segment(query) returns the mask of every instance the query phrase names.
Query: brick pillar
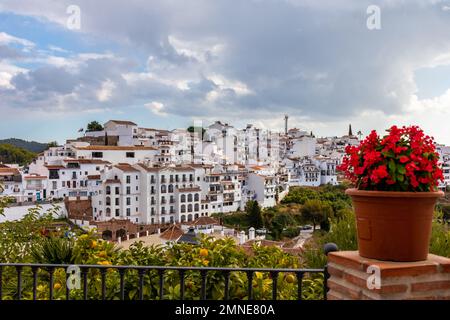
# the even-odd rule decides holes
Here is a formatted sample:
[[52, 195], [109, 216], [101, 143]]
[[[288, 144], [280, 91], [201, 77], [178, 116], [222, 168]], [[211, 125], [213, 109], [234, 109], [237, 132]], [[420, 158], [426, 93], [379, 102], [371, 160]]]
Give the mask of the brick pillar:
[[382, 261], [360, 257], [357, 251], [343, 251], [339, 252], [329, 252], [328, 257], [328, 270], [330, 277], [327, 282], [329, 290], [326, 298], [333, 300], [348, 299], [377, 300], [413, 300], [417, 299], [450, 300], [450, 259], [430, 254], [427, 260], [418, 262], [394, 262]]

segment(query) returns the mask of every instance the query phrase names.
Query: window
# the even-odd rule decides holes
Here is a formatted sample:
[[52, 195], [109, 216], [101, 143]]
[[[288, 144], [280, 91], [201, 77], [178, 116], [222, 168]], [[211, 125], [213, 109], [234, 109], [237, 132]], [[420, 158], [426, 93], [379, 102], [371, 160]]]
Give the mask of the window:
[[186, 202], [186, 197], [183, 193], [181, 196], [181, 202]]
[[192, 204], [188, 204], [188, 212], [192, 212]]
[[194, 196], [194, 201], [199, 201], [199, 195], [197, 192]]
[[120, 213], [119, 209], [116, 209], [115, 211], [115, 215], [117, 218], [120, 214]]
[[128, 185], [126, 188], [126, 194], [130, 194], [131, 193], [131, 189]]
[[161, 187], [161, 193], [166, 193], [167, 189], [166, 191], [166, 187], [167, 186], [163, 185]]
[[188, 202], [192, 202], [193, 201], [193, 197], [192, 194], [188, 194]]
[[199, 211], [199, 205], [197, 202], [194, 206], [194, 211]]
[[131, 176], [126, 176], [126, 183], [129, 184], [131, 183]]
[[126, 199], [126, 205], [131, 205], [131, 199], [132, 198], [128, 197]]
[[109, 217], [111, 216], [111, 210], [108, 206], [108, 208], [106, 208], [106, 216]]
[[135, 157], [135, 153], [133, 152], [126, 152], [126, 158], [134, 158]]
[[119, 187], [115, 187], [115, 194], [120, 194], [120, 188]]
[[171, 183], [168, 187], [168, 192], [171, 193], [174, 191], [173, 185]]
[[107, 206], [111, 205], [111, 201], [110, 197], [106, 197], [106, 204]]
[[92, 152], [92, 158], [103, 158], [103, 152]]
[[181, 213], [185, 213], [186, 211], [186, 207], [183, 203], [183, 205], [181, 205]]
[[127, 216], [130, 216], [131, 212], [131, 209], [129, 208], [127, 208], [126, 211]]

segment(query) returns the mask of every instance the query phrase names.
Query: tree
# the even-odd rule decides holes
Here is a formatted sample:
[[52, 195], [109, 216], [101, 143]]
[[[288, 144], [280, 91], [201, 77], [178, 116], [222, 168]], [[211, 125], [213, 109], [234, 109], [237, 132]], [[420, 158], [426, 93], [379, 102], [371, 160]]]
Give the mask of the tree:
[[[199, 129], [199, 127], [189, 126], [187, 129], [188, 132], [193, 133], [197, 130]], [[202, 139], [204, 135], [204, 134], [206, 131], [206, 129], [202, 127], [201, 129], [202, 131]]]
[[251, 226], [255, 228], [259, 228], [263, 227], [263, 220], [261, 212], [261, 209], [257, 201], [253, 200], [251, 200], [246, 203], [245, 211]]
[[328, 220], [328, 218], [332, 216], [333, 211], [330, 205], [326, 202], [316, 199], [310, 199], [305, 202], [301, 209], [302, 216], [304, 220], [309, 222], [313, 224], [313, 230], [316, 230], [316, 225], [321, 224]]
[[0, 162], [7, 163], [13, 163], [21, 165], [26, 165], [30, 163], [33, 159], [35, 157], [35, 153], [30, 152], [24, 149], [8, 144], [0, 144]]
[[87, 126], [87, 130], [85, 131], [101, 131], [103, 130], [103, 126], [97, 121], [91, 121]]
[[52, 141], [47, 144], [47, 149], [53, 147], [58, 147], [58, 142], [56, 141]]

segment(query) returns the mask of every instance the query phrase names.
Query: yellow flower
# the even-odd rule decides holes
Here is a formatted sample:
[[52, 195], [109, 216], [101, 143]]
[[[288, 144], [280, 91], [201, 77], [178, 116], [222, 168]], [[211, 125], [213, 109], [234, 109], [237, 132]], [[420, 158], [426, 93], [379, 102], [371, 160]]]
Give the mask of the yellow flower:
[[58, 283], [55, 283], [53, 287], [54, 287], [55, 290], [57, 290], [61, 288], [62, 287], [60, 283], [56, 282]]
[[262, 279], [263, 277], [263, 273], [261, 272], [255, 272], [256, 279]]
[[200, 250], [200, 256], [205, 257], [209, 255], [207, 254], [209, 254], [207, 249], [203, 248], [201, 249]]
[[104, 261], [99, 261], [98, 264], [101, 265], [111, 265], [111, 262], [107, 260], [102, 260]]
[[91, 242], [91, 247], [92, 249], [96, 248], [97, 244], [97, 241], [93, 240]]
[[285, 281], [288, 283], [293, 283], [295, 281], [295, 277], [291, 274], [285, 276]]
[[46, 286], [42, 285], [38, 285], [37, 287], [37, 291], [46, 291], [47, 290]]
[[208, 260], [203, 260], [203, 262], [202, 262], [204, 266], [208, 266], [209, 262]]
[[106, 251], [102, 250], [104, 251], [100, 251], [98, 255], [98, 256], [103, 258], [107, 257], [107, 255]]

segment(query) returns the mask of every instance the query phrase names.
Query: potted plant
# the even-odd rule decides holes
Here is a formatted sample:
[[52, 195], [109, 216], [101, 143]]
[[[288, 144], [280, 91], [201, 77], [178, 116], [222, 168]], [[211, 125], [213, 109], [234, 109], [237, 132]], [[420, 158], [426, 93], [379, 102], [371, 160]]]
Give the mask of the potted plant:
[[391, 126], [387, 135], [380, 137], [374, 129], [358, 146], [346, 146], [346, 154], [338, 169], [343, 171], [346, 177], [354, 183], [355, 188], [347, 189], [346, 193], [351, 196], [356, 216], [359, 254], [364, 257], [381, 260], [396, 261], [418, 261], [427, 259], [433, 214], [437, 199], [444, 194], [437, 189], [439, 181], [443, 179], [442, 171], [438, 165], [439, 155], [437, 154], [433, 137], [426, 136], [418, 126], [403, 127]]

